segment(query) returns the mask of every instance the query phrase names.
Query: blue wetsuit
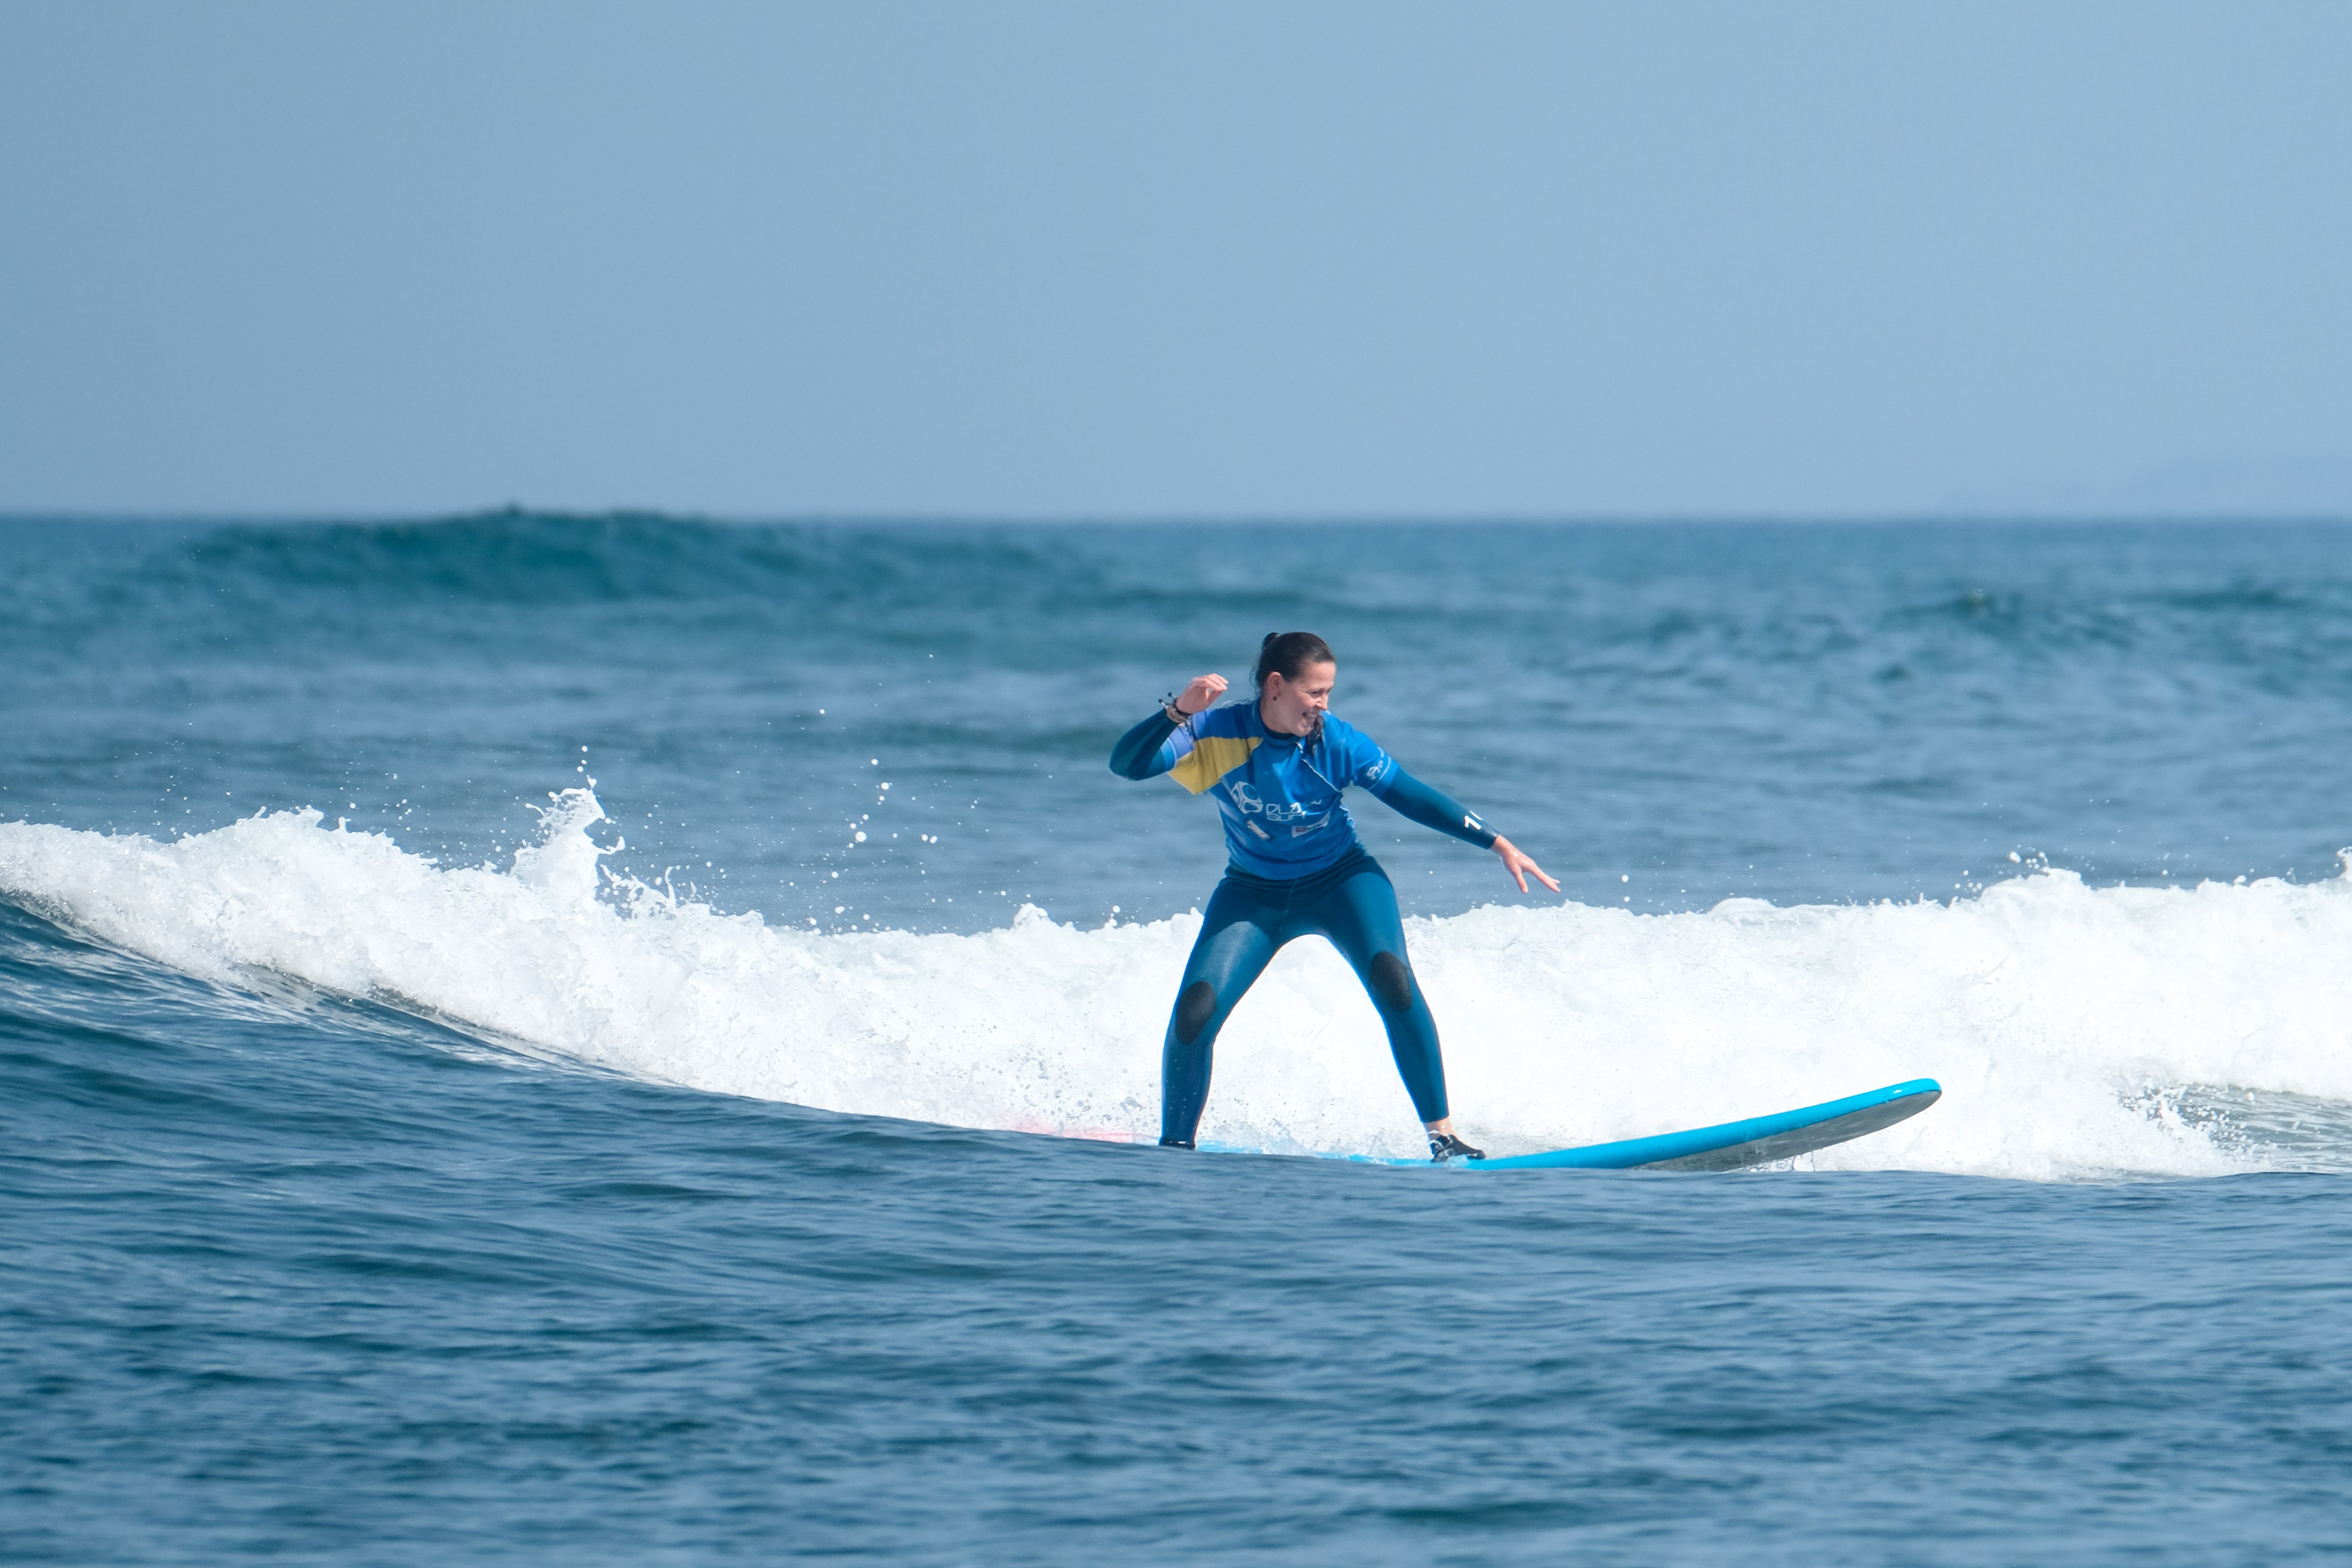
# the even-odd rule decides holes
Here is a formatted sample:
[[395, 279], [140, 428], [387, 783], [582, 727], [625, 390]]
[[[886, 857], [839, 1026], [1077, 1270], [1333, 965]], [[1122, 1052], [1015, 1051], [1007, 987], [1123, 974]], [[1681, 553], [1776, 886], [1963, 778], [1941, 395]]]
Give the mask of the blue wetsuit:
[[1365, 848], [1340, 798], [1343, 788], [1359, 784], [1411, 819], [1486, 848], [1496, 837], [1457, 802], [1413, 778], [1359, 730], [1329, 716], [1307, 738], [1276, 734], [1264, 728], [1255, 700], [1205, 711], [1179, 726], [1161, 710], [1132, 728], [1113, 749], [1112, 771], [1137, 781], [1170, 772], [1193, 794], [1209, 793], [1219, 805], [1232, 863], [1212, 898], [1187, 965], [1163, 1044], [1162, 1142], [1192, 1145], [1209, 1090], [1215, 1037], [1235, 1005], [1282, 946], [1302, 935], [1322, 935], [1344, 954], [1380, 1009], [1397, 1067], [1422, 1121], [1437, 1121], [1449, 1114], [1435, 1023], [1411, 972], [1393, 886]]

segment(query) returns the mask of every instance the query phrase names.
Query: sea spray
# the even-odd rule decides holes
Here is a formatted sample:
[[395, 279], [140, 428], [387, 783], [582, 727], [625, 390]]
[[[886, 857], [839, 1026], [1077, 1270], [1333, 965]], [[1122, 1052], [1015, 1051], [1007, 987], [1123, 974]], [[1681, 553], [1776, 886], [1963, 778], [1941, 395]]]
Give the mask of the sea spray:
[[[1943, 1105], [1905, 1127], [1813, 1157], [1820, 1168], [1904, 1167], [2035, 1179], [2242, 1170], [2268, 1157], [2178, 1115], [2179, 1090], [2200, 1085], [2352, 1102], [2352, 883], [2095, 889], [2054, 868], [2022, 875], [1955, 901], [1783, 908], [1740, 899], [1706, 911], [1649, 916], [1591, 906], [1491, 907], [1407, 923], [1416, 969], [1441, 1022], [1455, 1114], [1491, 1148], [1506, 1152], [1632, 1136], [1785, 1108], [1921, 1075], [1944, 1082]], [[1160, 1035], [1198, 917], [1082, 930], [1025, 906], [1006, 927], [972, 935], [781, 930], [604, 869], [589, 829], [604, 816], [590, 789], [551, 795], [540, 837], [506, 868], [444, 868], [383, 836], [328, 826], [317, 811], [266, 813], [173, 842], [26, 823], [0, 826], [0, 892], [94, 936], [194, 974], [234, 984], [265, 973], [403, 1005], [546, 1053], [698, 1089], [942, 1123], [1144, 1140], [1155, 1133]], [[1284, 952], [1224, 1030], [1204, 1138], [1276, 1151], [1411, 1153], [1417, 1133], [1371, 1006], [1336, 952], [1312, 941]]]

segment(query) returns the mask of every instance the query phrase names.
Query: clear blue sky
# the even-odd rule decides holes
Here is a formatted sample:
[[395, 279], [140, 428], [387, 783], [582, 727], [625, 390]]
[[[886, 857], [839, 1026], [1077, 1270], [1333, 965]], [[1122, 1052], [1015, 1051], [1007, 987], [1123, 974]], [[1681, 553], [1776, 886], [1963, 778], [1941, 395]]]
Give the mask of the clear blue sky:
[[641, 505], [740, 515], [1218, 516], [1765, 515], [2130, 510], [2352, 511], [2352, 5], [869, 5], [12, 4], [0, 10], [0, 510], [421, 513], [487, 504]]

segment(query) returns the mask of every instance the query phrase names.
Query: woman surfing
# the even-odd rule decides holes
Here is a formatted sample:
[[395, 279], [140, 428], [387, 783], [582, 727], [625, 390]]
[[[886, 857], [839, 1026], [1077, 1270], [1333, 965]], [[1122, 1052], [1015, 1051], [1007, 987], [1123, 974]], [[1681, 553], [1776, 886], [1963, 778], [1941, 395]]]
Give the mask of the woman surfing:
[[1524, 893], [1529, 875], [1556, 893], [1559, 884], [1460, 804], [1411, 776], [1367, 736], [1328, 712], [1337, 661], [1326, 642], [1311, 632], [1267, 635], [1255, 668], [1256, 700], [1214, 708], [1228, 683], [1215, 673], [1198, 677], [1119, 740], [1111, 755], [1111, 770], [1134, 781], [1170, 773], [1192, 794], [1209, 793], [1218, 805], [1232, 861], [1210, 902], [1187, 963], [1163, 1046], [1161, 1145], [1192, 1149], [1209, 1090], [1214, 1040], [1224, 1020], [1283, 945], [1304, 935], [1321, 935], [1344, 954], [1380, 1011], [1398, 1069], [1428, 1134], [1433, 1161], [1486, 1158], [1452, 1130], [1436, 1025], [1409, 966], [1395, 892], [1385, 872], [1363, 847], [1340, 797], [1345, 786], [1361, 786], [1413, 821], [1497, 854]]

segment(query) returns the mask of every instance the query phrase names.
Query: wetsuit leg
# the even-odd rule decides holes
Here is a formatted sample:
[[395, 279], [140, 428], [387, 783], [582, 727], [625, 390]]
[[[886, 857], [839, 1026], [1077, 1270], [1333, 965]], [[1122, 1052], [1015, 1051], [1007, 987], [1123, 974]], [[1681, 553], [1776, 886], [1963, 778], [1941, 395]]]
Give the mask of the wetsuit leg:
[[1306, 910], [1294, 911], [1293, 921], [1306, 921], [1338, 947], [1371, 995], [1385, 1026], [1394, 1061], [1422, 1121], [1443, 1121], [1449, 1113], [1442, 1055], [1434, 1020], [1409, 964], [1394, 889], [1383, 870], [1369, 863]]
[[1190, 955], [1163, 1044], [1161, 1142], [1192, 1144], [1210, 1088], [1215, 1037], [1234, 1005], [1269, 963], [1277, 947], [1275, 930], [1280, 912], [1228, 880], [1212, 895], [1200, 934]]

